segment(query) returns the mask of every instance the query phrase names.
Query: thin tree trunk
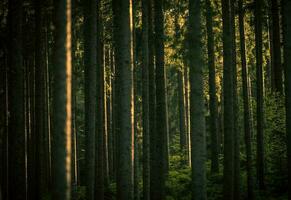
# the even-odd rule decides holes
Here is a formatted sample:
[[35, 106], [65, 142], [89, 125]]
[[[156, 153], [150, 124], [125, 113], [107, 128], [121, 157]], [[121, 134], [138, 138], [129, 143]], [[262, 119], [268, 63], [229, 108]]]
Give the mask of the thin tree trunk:
[[[85, 131], [86, 137], [85, 141], [86, 145], [86, 152], [85, 156], [86, 162], [86, 189], [87, 199], [91, 200], [95, 199], [95, 193], [94, 195], [95, 187], [95, 153], [96, 123], [96, 87], [97, 77], [96, 79], [97, 71], [96, 73], [97, 65], [97, 36], [97, 5], [95, 0], [91, 0], [84, 4], [84, 53], [85, 75]], [[100, 99], [97, 99], [98, 104]]]
[[281, 45], [280, 28], [279, 9], [278, 0], [270, 0], [271, 2], [271, 23], [272, 21], [271, 30], [272, 38], [271, 51], [272, 73], [274, 78], [274, 82], [272, 86], [273, 90], [281, 93], [283, 91], [282, 74], [283, 71], [281, 61]]
[[5, 48], [1, 57], [1, 61], [0, 65], [2, 66], [0, 72], [0, 102], [0, 146], [1, 150], [0, 154], [1, 159], [0, 184], [1, 189], [0, 193], [0, 199], [7, 199], [8, 179], [8, 148], [8, 144], [7, 123], [7, 110], [8, 112], [7, 100], [7, 52]]
[[104, 85], [104, 79], [103, 74], [104, 76], [103, 49], [103, 25], [101, 7], [101, 1], [97, 1], [97, 6], [97, 30], [97, 72], [96, 70], [97, 75], [96, 88], [97, 105], [96, 114], [96, 132], [97, 132], [95, 140], [96, 140], [95, 161], [96, 168], [95, 179], [95, 198], [99, 198], [100, 200], [104, 200], [105, 172], [105, 155], [104, 151], [105, 147], [104, 143], [105, 139], [104, 124]]
[[231, 1], [231, 24], [232, 40], [233, 48], [232, 46], [233, 72], [233, 102], [233, 116], [234, 116], [233, 120], [234, 126], [233, 124], [234, 138], [234, 184], [233, 182], [234, 188], [234, 199], [239, 200], [240, 198], [240, 136], [239, 132], [240, 133], [238, 125], [238, 107], [237, 86], [237, 61], [236, 56], [237, 58], [236, 49], [236, 37], [235, 10], [235, 2], [237, 1]]
[[291, 56], [290, 58], [291, 52], [291, 20], [290, 16], [291, 10], [291, 1], [285, 0], [283, 0], [283, 5], [282, 3], [283, 11], [283, 34], [284, 54], [283, 53], [284, 58], [285, 80], [286, 108], [286, 123], [287, 143], [287, 147], [288, 167], [288, 199], [290, 200], [291, 198]]
[[214, 46], [213, 25], [213, 13], [211, 5], [211, 2], [208, 0], [206, 2], [206, 19], [207, 35], [208, 57], [209, 82], [210, 107], [210, 123], [211, 145], [211, 172], [214, 173], [218, 173], [219, 171], [218, 149], [218, 142], [217, 127], [218, 129], [217, 122], [217, 108], [216, 85], [215, 64]]
[[149, 16], [148, 18], [149, 12], [149, 0], [142, 0], [142, 34], [143, 38], [142, 43], [142, 95], [142, 115], [143, 137], [143, 142], [142, 146], [143, 152], [143, 200], [150, 200], [150, 149], [149, 126]]
[[262, 59], [262, 0], [256, 0], [255, 3], [255, 31], [256, 53], [256, 74], [257, 92], [256, 96], [257, 102], [257, 176], [259, 187], [260, 189], [264, 189], [265, 185], [264, 176], [264, 121], [263, 98], [263, 92]]

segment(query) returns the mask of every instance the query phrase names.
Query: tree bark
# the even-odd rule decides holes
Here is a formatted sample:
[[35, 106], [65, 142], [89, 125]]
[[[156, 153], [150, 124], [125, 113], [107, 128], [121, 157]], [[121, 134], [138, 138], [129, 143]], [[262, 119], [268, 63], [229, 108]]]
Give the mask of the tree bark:
[[190, 104], [191, 148], [192, 164], [192, 199], [198, 199], [200, 200], [207, 199], [206, 188], [206, 147], [205, 124], [204, 102], [203, 87], [203, 71], [202, 48], [201, 49], [202, 40], [201, 15], [201, 4], [200, 0], [190, 0], [189, 5], [189, 33], [188, 37], [189, 41], [189, 51], [190, 83]]
[[208, 58], [209, 81], [209, 85], [210, 107], [210, 123], [211, 145], [211, 172], [214, 173], [218, 173], [219, 171], [218, 149], [217, 122], [218, 114], [217, 116], [216, 87], [215, 62], [214, 47], [213, 25], [213, 13], [211, 5], [211, 2], [208, 0], [206, 2], [206, 18], [207, 36]]
[[250, 113], [249, 98], [248, 87], [249, 89], [248, 82], [248, 71], [246, 59], [245, 40], [244, 19], [243, 0], [239, 0], [238, 2], [239, 10], [239, 22], [240, 44], [241, 57], [242, 77], [243, 97], [244, 119], [244, 131], [245, 147], [247, 160], [246, 161], [247, 179], [247, 183], [248, 199], [251, 200], [254, 198], [253, 184], [252, 163], [252, 154], [251, 131], [252, 131], [250, 123]]
[[142, 43], [142, 95], [142, 115], [143, 137], [143, 145], [142, 143], [143, 151], [143, 200], [150, 200], [150, 149], [149, 126], [149, 16], [148, 18], [149, 12], [149, 0], [142, 0], [142, 34], [143, 38]]
[[224, 111], [223, 115], [224, 115], [223, 121], [224, 125], [224, 168], [223, 173], [224, 177], [223, 186], [223, 195], [225, 200], [233, 200], [233, 193], [234, 189], [233, 185], [234, 177], [234, 136], [233, 138], [234, 131], [233, 122], [234, 118], [233, 107], [234, 109], [233, 92], [233, 60], [232, 56], [233, 46], [233, 38], [231, 23], [231, 7], [229, 0], [222, 0], [222, 7], [223, 29], [223, 95]]
[[271, 20], [272, 24], [271, 26], [272, 38], [271, 43], [272, 41], [271, 48], [272, 48], [271, 52], [271, 63], [272, 67], [273, 81], [274, 81], [272, 86], [273, 90], [281, 93], [283, 90], [282, 75], [283, 69], [282, 71], [281, 56], [281, 45], [280, 28], [279, 9], [278, 0], [270, 0], [271, 2]]
[[91, 0], [84, 3], [84, 53], [85, 75], [85, 137], [86, 149], [85, 153], [86, 171], [86, 192], [88, 200], [92, 200], [95, 199], [95, 193], [94, 195], [95, 187], [95, 154], [96, 116], [97, 105], [96, 104], [96, 98], [97, 66], [97, 27], [97, 4], [95, 0]]
[[9, 104], [8, 106], [9, 110], [8, 125], [8, 150], [9, 154], [8, 163], [8, 198], [18, 200], [26, 198], [27, 187], [26, 182], [26, 165], [25, 161], [26, 149], [25, 121], [24, 94], [24, 70], [22, 52], [22, 26], [23, 0], [10, 0], [8, 6], [8, 29], [9, 33], [8, 54], [8, 100]]
[[133, 122], [133, 110], [132, 85], [133, 79], [131, 39], [130, 18], [130, 0], [113, 0], [114, 26], [114, 31], [116, 70], [116, 97], [119, 101], [116, 101], [116, 130], [118, 130], [117, 137], [117, 198], [121, 200], [133, 200], [133, 159], [132, 154], [133, 143], [132, 139], [134, 131]]
[[53, 92], [53, 117], [52, 162], [52, 198], [56, 200], [69, 200], [71, 192], [71, 78], [72, 74], [71, 63], [71, 0], [58, 0], [54, 2], [55, 16], [54, 20], [55, 34], [54, 40], [55, 42], [53, 60], [53, 73], [54, 77]]
[[283, 11], [283, 33], [284, 55], [283, 53], [284, 58], [285, 78], [285, 83], [286, 105], [286, 123], [287, 143], [287, 147], [288, 167], [288, 199], [290, 200], [291, 198], [291, 56], [290, 58], [291, 52], [291, 20], [290, 16], [291, 10], [291, 1], [285, 0], [283, 0], [283, 5], [282, 3]]
[[256, 96], [257, 102], [257, 176], [259, 187], [260, 189], [264, 189], [265, 185], [264, 176], [264, 120], [263, 97], [263, 90], [262, 61], [263, 57], [262, 56], [262, 0], [256, 0], [255, 3], [255, 32], [256, 54], [256, 74], [257, 92]]

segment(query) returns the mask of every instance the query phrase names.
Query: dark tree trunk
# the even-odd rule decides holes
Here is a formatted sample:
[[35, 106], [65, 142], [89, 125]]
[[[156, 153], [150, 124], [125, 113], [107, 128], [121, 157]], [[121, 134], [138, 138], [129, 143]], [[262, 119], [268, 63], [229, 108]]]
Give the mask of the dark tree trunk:
[[[95, 193], [94, 195], [95, 187], [95, 156], [95, 148], [96, 126], [96, 94], [97, 56], [97, 18], [97, 5], [95, 0], [91, 0], [84, 3], [84, 53], [85, 75], [85, 136], [86, 150], [85, 154], [86, 164], [86, 192], [88, 200], [92, 200], [95, 199]], [[99, 103], [99, 99], [97, 99], [98, 104]]]
[[272, 85], [273, 90], [281, 93], [283, 90], [282, 75], [283, 69], [282, 71], [281, 56], [281, 40], [279, 12], [279, 9], [278, 0], [270, 0], [271, 2], [271, 33], [272, 37], [271, 44], [271, 57], [272, 73], [273, 81], [274, 81]]
[[151, 199], [165, 199], [165, 178], [167, 167], [167, 130], [167, 115], [166, 92], [166, 80], [164, 62], [164, 29], [163, 2], [159, 0], [154, 0], [154, 16], [155, 44], [155, 56], [156, 60], [155, 64], [156, 68], [155, 70], [156, 74], [155, 76], [156, 90], [156, 132], [154, 146], [155, 144], [154, 161], [153, 166], [154, 179], [152, 183], [153, 184], [152, 188], [153, 196], [151, 196]]
[[222, 0], [222, 7], [223, 29], [223, 90], [223, 98], [224, 116], [223, 120], [224, 132], [224, 165], [223, 176], [224, 174], [223, 190], [224, 200], [232, 200], [233, 196], [234, 186], [233, 187], [234, 175], [234, 129], [233, 125], [234, 115], [233, 110], [234, 106], [233, 95], [233, 56], [233, 37], [231, 21], [232, 21], [231, 16], [231, 6], [229, 0]]
[[142, 115], [143, 137], [143, 165], [143, 200], [150, 200], [150, 149], [149, 126], [149, 16], [148, 18], [149, 12], [149, 4], [150, 0], [142, 0], [142, 34], [143, 38], [142, 43], [142, 95]]
[[10, 0], [8, 7], [8, 26], [9, 30], [8, 57], [8, 100], [9, 104], [8, 133], [9, 133], [8, 140], [8, 154], [9, 152], [8, 175], [9, 184], [8, 187], [8, 198], [18, 200], [26, 198], [27, 187], [26, 182], [26, 165], [25, 161], [26, 149], [25, 123], [24, 92], [24, 70], [22, 52], [22, 14], [23, 0]]
[[96, 147], [95, 154], [95, 166], [96, 170], [95, 177], [95, 198], [99, 198], [100, 200], [104, 199], [105, 173], [105, 143], [104, 118], [105, 120], [104, 113], [104, 78], [103, 49], [103, 27], [101, 7], [101, 1], [98, 1], [97, 4], [97, 28], [97, 67], [96, 96], [97, 105], [96, 114], [96, 139], [95, 137], [96, 142], [95, 149]]
[[262, 0], [256, 0], [255, 3], [255, 32], [256, 54], [256, 76], [257, 92], [256, 96], [257, 102], [257, 176], [259, 187], [260, 189], [264, 189], [265, 185], [264, 176], [264, 120], [263, 97], [263, 79], [262, 72], [263, 74], [262, 67], [263, 58], [262, 55]]
[[113, 3], [114, 25], [114, 31], [116, 67], [116, 97], [118, 101], [116, 101], [116, 123], [117, 149], [117, 199], [124, 200], [133, 200], [133, 175], [132, 150], [133, 124], [133, 115], [132, 110], [133, 106], [132, 89], [132, 82], [133, 78], [132, 67], [131, 40], [130, 17], [130, 0], [114, 0]]
[[232, 71], [233, 77], [233, 117], [234, 115], [233, 122], [233, 135], [234, 139], [233, 143], [234, 147], [234, 181], [233, 186], [234, 184], [234, 194], [233, 198], [237, 200], [241, 199], [240, 198], [240, 133], [238, 123], [238, 114], [239, 109], [238, 107], [237, 86], [237, 66], [236, 41], [236, 37], [235, 12], [235, 1], [231, 1], [231, 22], [232, 42], [232, 57], [233, 73]]
[[204, 105], [203, 84], [203, 69], [202, 50], [201, 46], [202, 42], [201, 13], [201, 4], [200, 0], [190, 0], [189, 5], [189, 33], [188, 37], [189, 41], [189, 65], [190, 69], [189, 73], [190, 81], [190, 104], [191, 148], [192, 173], [192, 199], [207, 200], [206, 187], [206, 147], [205, 124]]
[[246, 60], [245, 40], [244, 19], [243, 0], [239, 0], [238, 4], [239, 8], [239, 22], [240, 44], [241, 57], [242, 77], [243, 97], [244, 119], [244, 131], [245, 147], [247, 160], [246, 161], [247, 179], [247, 183], [248, 199], [251, 200], [254, 198], [253, 184], [252, 163], [252, 153], [251, 134], [252, 128], [251, 130], [250, 117], [250, 112], [248, 88], [249, 88], [248, 79], [248, 70]]
[[209, 85], [210, 105], [210, 123], [211, 145], [211, 172], [214, 173], [218, 173], [219, 171], [218, 150], [217, 121], [217, 107], [216, 86], [215, 64], [214, 44], [213, 27], [213, 13], [211, 5], [211, 1], [207, 0], [206, 3], [206, 16], [207, 36], [208, 58], [209, 81]]
[[283, 11], [283, 36], [284, 52], [283, 57], [284, 55], [285, 80], [286, 108], [286, 120], [287, 142], [287, 147], [288, 167], [288, 199], [290, 200], [291, 198], [291, 56], [290, 58], [291, 52], [291, 20], [290, 16], [291, 12], [291, 1], [285, 0], [283, 0], [283, 5], [282, 3]]

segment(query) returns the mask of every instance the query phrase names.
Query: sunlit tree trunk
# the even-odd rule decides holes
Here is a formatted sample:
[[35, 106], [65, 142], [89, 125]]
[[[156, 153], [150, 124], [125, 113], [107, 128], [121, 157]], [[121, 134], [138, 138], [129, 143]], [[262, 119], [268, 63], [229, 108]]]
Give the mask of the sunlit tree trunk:
[[55, 34], [54, 38], [53, 69], [54, 80], [53, 89], [53, 111], [52, 154], [52, 198], [56, 200], [70, 200], [71, 188], [71, 78], [72, 74], [71, 61], [71, 0], [56, 0], [54, 2], [55, 16], [54, 20]]

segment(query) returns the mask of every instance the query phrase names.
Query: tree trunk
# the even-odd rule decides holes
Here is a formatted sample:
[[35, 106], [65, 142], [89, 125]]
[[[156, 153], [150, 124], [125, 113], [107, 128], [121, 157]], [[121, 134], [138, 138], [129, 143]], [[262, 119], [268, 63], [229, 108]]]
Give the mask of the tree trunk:
[[213, 13], [211, 5], [211, 2], [208, 0], [206, 2], [206, 18], [207, 36], [208, 58], [209, 81], [209, 85], [210, 107], [210, 123], [211, 145], [211, 172], [214, 173], [218, 173], [219, 171], [218, 149], [217, 122], [218, 114], [217, 116], [216, 86], [215, 63], [214, 46], [213, 25]]
[[238, 5], [239, 3], [239, 22], [240, 44], [241, 57], [242, 77], [243, 97], [244, 119], [244, 131], [245, 147], [247, 160], [246, 161], [247, 179], [247, 183], [248, 199], [251, 200], [254, 198], [253, 184], [252, 163], [252, 153], [251, 134], [252, 128], [251, 130], [250, 119], [250, 108], [249, 104], [248, 83], [248, 71], [246, 59], [245, 40], [244, 19], [243, 0], [239, 0]]
[[189, 41], [189, 47], [190, 87], [190, 110], [191, 142], [192, 170], [192, 199], [198, 199], [200, 200], [207, 199], [206, 190], [206, 147], [205, 124], [204, 105], [203, 84], [203, 69], [202, 50], [201, 46], [202, 42], [202, 38], [201, 33], [202, 33], [201, 22], [201, 4], [200, 0], [190, 0], [189, 5], [189, 33], [188, 37]]
[[150, 200], [150, 149], [149, 126], [149, 16], [148, 18], [149, 12], [149, 4], [150, 0], [142, 0], [142, 34], [143, 38], [142, 43], [142, 95], [142, 115], [143, 137], [143, 162], [143, 200]]
[[97, 44], [97, 5], [95, 0], [92, 0], [84, 3], [84, 53], [85, 75], [85, 137], [86, 149], [85, 154], [86, 164], [86, 194], [88, 199], [91, 200], [95, 199], [95, 193], [94, 195], [95, 187], [95, 152], [96, 118], [96, 85], [97, 79], [96, 77], [97, 73], [96, 68], [97, 70], [97, 48], [96, 50]]
[[54, 77], [53, 94], [53, 125], [52, 156], [52, 198], [56, 200], [69, 200], [71, 192], [71, 125], [71, 78], [72, 74], [71, 61], [71, 1], [69, 0], [54, 1], [55, 15], [55, 36], [54, 41], [55, 41], [53, 61], [53, 73]]
[[9, 33], [8, 54], [8, 92], [9, 111], [8, 126], [8, 150], [9, 154], [8, 165], [8, 178], [9, 182], [8, 189], [8, 198], [18, 200], [26, 198], [27, 185], [26, 184], [26, 165], [25, 161], [26, 149], [25, 122], [24, 111], [24, 70], [22, 52], [22, 12], [23, 0], [10, 0], [8, 7], [8, 28]]
[[97, 4], [97, 34], [97, 69], [96, 73], [97, 78], [96, 85], [96, 98], [97, 102], [96, 115], [96, 136], [95, 138], [96, 142], [95, 149], [96, 147], [95, 154], [95, 166], [96, 170], [95, 177], [95, 198], [102, 200], [104, 199], [105, 173], [105, 155], [104, 151], [105, 147], [105, 140], [104, 121], [105, 117], [104, 116], [104, 79], [103, 74], [104, 76], [103, 49], [103, 27], [101, 7], [101, 1], [98, 1]]
[[155, 56], [156, 60], [155, 64], [156, 68], [155, 70], [156, 74], [155, 78], [156, 88], [156, 126], [155, 144], [155, 149], [153, 173], [155, 173], [153, 182], [152, 183], [153, 195], [151, 199], [165, 199], [165, 178], [167, 167], [167, 134], [168, 136], [167, 127], [167, 115], [166, 92], [166, 80], [164, 62], [164, 29], [163, 2], [159, 0], [154, 0], [154, 16], [155, 44]]
[[272, 21], [271, 30], [272, 34], [271, 55], [272, 71], [273, 77], [274, 82], [272, 86], [273, 90], [281, 93], [283, 90], [282, 78], [282, 74], [283, 70], [282, 71], [281, 56], [281, 47], [280, 26], [279, 11], [278, 0], [270, 0], [271, 2], [271, 23]]
[[263, 98], [263, 92], [262, 61], [263, 57], [262, 56], [262, 0], [256, 0], [255, 3], [255, 32], [256, 54], [256, 74], [257, 92], [256, 96], [257, 102], [257, 176], [259, 187], [260, 189], [264, 189], [265, 185], [264, 180], [264, 121]]
[[223, 88], [224, 117], [223, 119], [224, 127], [224, 168], [223, 173], [224, 177], [223, 186], [223, 194], [225, 200], [233, 200], [233, 193], [234, 189], [233, 185], [234, 175], [234, 139], [233, 135], [234, 131], [233, 122], [234, 118], [233, 107], [234, 104], [233, 99], [233, 60], [232, 56], [233, 46], [233, 36], [232, 32], [231, 21], [230, 2], [227, 0], [222, 0], [222, 6], [223, 28]]
[[234, 115], [233, 121], [234, 125], [233, 125], [234, 149], [234, 184], [233, 182], [234, 188], [234, 199], [239, 200], [240, 198], [240, 133], [238, 123], [238, 114], [239, 109], [238, 107], [237, 86], [237, 61], [236, 56], [237, 58], [236, 49], [236, 37], [235, 12], [235, 1], [231, 1], [231, 23], [232, 41], [233, 47], [232, 45], [233, 72], [232, 71], [233, 77], [233, 117]]
[[282, 3], [283, 11], [283, 31], [284, 57], [285, 78], [286, 110], [286, 120], [287, 146], [288, 168], [288, 199], [290, 200], [291, 198], [291, 145], [291, 59], [290, 54], [291, 56], [291, 20], [290, 16], [291, 10], [291, 1], [285, 0], [283, 0], [283, 5]]
[[116, 101], [116, 117], [117, 143], [117, 199], [124, 200], [133, 200], [133, 167], [132, 158], [133, 145], [132, 141], [133, 133], [133, 113], [132, 82], [133, 78], [132, 67], [132, 58], [130, 19], [130, 0], [114, 0], [113, 3], [114, 25], [114, 34], [116, 57], [116, 97], [119, 101]]

